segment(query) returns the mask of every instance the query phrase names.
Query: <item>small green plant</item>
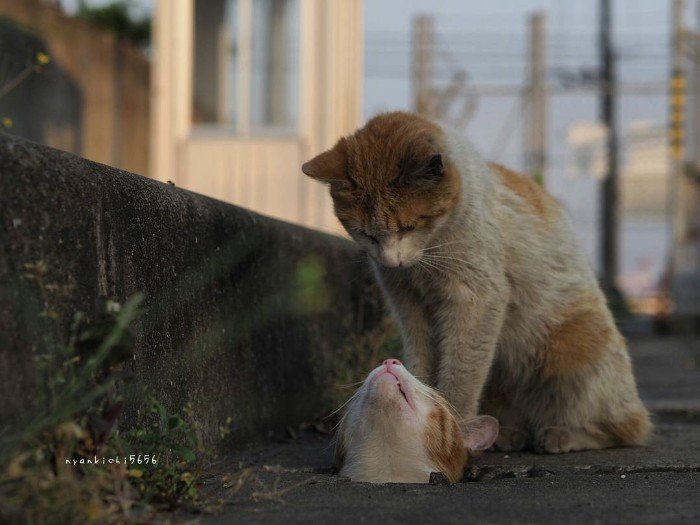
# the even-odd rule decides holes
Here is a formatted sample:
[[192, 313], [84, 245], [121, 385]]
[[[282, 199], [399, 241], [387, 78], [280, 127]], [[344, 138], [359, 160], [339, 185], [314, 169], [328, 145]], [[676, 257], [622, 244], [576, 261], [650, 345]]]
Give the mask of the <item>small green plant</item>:
[[108, 301], [103, 317], [88, 324], [82, 314], [76, 314], [68, 345], [50, 345], [36, 357], [39, 390], [34, 414], [13, 430], [0, 429], [0, 523], [122, 522], [137, 515], [142, 519], [162, 508], [171, 509], [185, 504], [197, 506], [201, 500], [197, 485], [201, 472], [197, 465], [197, 455], [205, 453], [194, 430], [183, 417], [169, 412], [164, 405], [152, 398], [143, 426], [120, 433], [116, 424], [124, 406], [116, 387], [116, 382], [127, 379], [122, 366], [133, 354], [134, 339], [128, 327], [136, 317], [142, 299], [139, 294], [123, 306]]
[[[41, 52], [37, 52], [24, 69], [12, 78], [0, 83], [0, 98], [5, 96], [16, 88], [34, 73], [39, 73], [51, 62], [51, 58], [47, 53]], [[6, 115], [0, 115], [0, 130], [9, 130], [13, 128], [14, 122], [10, 116]]]
[[[118, 366], [131, 355], [131, 337], [128, 326], [136, 315], [142, 297], [137, 295], [123, 307], [113, 302], [107, 302], [104, 320], [86, 325], [82, 314], [76, 314], [69, 343], [65, 345], [47, 345], [46, 351], [36, 357], [38, 395], [34, 415], [14, 432], [3, 429], [0, 433], [0, 463], [4, 462], [20, 448], [30, 446], [41, 446], [45, 433], [67, 422], [85, 423], [98, 412], [105, 412], [115, 400], [113, 396], [114, 384], [119, 376]], [[110, 429], [116, 420], [116, 414], [112, 419]]]
[[116, 0], [101, 6], [89, 6], [84, 0], [80, 0], [76, 17], [113, 32], [119, 37], [130, 41], [138, 46], [145, 47], [149, 45], [151, 40], [151, 21], [150, 17], [137, 18], [132, 15], [132, 8], [136, 3], [128, 0]]
[[75, 316], [69, 342], [65, 345], [57, 345], [47, 340], [36, 358], [37, 387], [35, 408], [27, 419], [14, 425], [13, 429], [3, 428], [0, 432], [0, 522], [16, 523], [75, 522], [105, 521], [119, 509], [127, 513], [139, 495], [129, 482], [125, 464], [108, 464], [103, 468], [86, 468], [82, 462], [89, 457], [107, 450], [106, 444], [122, 406], [115, 398], [114, 384], [119, 376], [120, 364], [130, 345], [129, 325], [136, 315], [142, 298], [137, 295], [123, 307], [108, 301], [102, 320], [88, 324], [80, 313]]
[[[201, 474], [201, 470], [194, 468], [198, 451], [203, 454], [204, 450], [193, 429], [182, 417], [168, 413], [167, 409], [157, 400], [152, 399], [150, 405], [151, 422], [143, 428], [134, 429], [122, 435], [115, 446], [126, 456], [135, 459], [136, 463], [130, 466], [129, 472], [144, 499], [149, 502], [174, 508], [184, 501], [197, 503], [199, 495], [196, 484]], [[140, 459], [144, 451], [148, 451], [148, 458]]]

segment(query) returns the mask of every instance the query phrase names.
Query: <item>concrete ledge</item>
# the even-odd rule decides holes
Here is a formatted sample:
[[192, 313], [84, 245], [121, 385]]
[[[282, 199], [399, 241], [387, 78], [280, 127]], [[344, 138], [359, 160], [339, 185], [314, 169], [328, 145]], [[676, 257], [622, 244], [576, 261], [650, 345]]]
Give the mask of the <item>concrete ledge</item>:
[[135, 424], [142, 403], [144, 386], [169, 408], [180, 411], [188, 404], [209, 445], [222, 445], [218, 428], [229, 416], [233, 421], [233, 440], [247, 439], [324, 415], [333, 408], [332, 384], [365, 364], [357, 345], [384, 327], [381, 300], [368, 270], [354, 246], [342, 239], [273, 220], [237, 207], [8, 136], [0, 136], [0, 418], [2, 422], [17, 420], [32, 407], [36, 387], [35, 354], [55, 342], [66, 340], [74, 313], [82, 310], [88, 317], [97, 315], [105, 297], [123, 301], [138, 291], [146, 294], [146, 312], [135, 324], [136, 341], [132, 382], [121, 387], [130, 411], [124, 425]]

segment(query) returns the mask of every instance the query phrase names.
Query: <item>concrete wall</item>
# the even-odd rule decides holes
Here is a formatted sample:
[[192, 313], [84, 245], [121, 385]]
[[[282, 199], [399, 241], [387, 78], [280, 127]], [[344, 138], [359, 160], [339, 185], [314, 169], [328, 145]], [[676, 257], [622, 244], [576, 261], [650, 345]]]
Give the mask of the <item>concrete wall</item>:
[[[0, 0], [0, 20], [9, 21], [41, 46], [53, 58], [46, 71], [59, 71], [64, 82], [70, 85], [70, 96], [54, 88], [42, 90], [47, 81], [45, 73], [38, 73], [0, 101], [0, 115], [11, 117], [15, 123], [12, 131], [30, 139], [79, 154], [84, 157], [144, 175], [148, 174], [149, 150], [149, 90], [150, 64], [142, 52], [127, 42], [119, 41], [112, 32], [94, 27], [83, 21], [67, 17], [57, 8], [38, 0]], [[70, 122], [64, 120], [57, 123], [49, 119], [37, 129], [25, 132], [37, 119], [34, 109], [45, 104], [48, 97], [58, 98], [57, 104], [67, 106], [78, 104], [78, 108]], [[33, 60], [35, 51], [31, 48], [9, 59], [18, 63], [17, 69], [24, 69], [27, 60]], [[2, 71], [12, 78], [17, 71]]]
[[145, 313], [135, 324], [136, 341], [131, 382], [121, 386], [129, 411], [122, 425], [136, 424], [145, 386], [170, 409], [180, 411], [189, 404], [208, 444], [221, 444], [218, 428], [229, 416], [233, 421], [233, 439], [247, 439], [328, 414], [337, 400], [332, 393], [339, 383], [347, 384], [377, 364], [380, 355], [372, 348], [384, 341], [385, 326], [380, 297], [362, 257], [348, 241], [264, 217], [235, 206], [10, 137], [0, 136], [0, 395], [0, 421], [18, 422], [35, 408], [36, 374], [34, 357], [49, 345], [66, 341], [71, 320], [77, 310], [94, 319], [105, 296], [123, 301], [138, 291], [146, 294]]

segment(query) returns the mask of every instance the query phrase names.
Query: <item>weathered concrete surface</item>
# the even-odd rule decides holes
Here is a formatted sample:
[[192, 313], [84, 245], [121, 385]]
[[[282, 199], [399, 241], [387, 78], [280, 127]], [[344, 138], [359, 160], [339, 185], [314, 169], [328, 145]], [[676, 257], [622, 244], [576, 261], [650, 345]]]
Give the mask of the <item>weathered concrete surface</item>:
[[[279, 499], [230, 507], [226, 514], [205, 519], [204, 523], [284, 524], [289, 523], [548, 523], [696, 523], [700, 516], [697, 493], [700, 487], [696, 473], [650, 473], [629, 475], [624, 479], [617, 476], [576, 476], [545, 478], [508, 479], [475, 483], [459, 484], [451, 487], [390, 485], [375, 486], [327, 481], [305, 477], [301, 486], [281, 495]], [[278, 486], [282, 489], [287, 485], [282, 483]]]
[[631, 351], [643, 396], [651, 406], [662, 407], [656, 414], [657, 432], [649, 447], [612, 449], [557, 455], [487, 453], [469, 468], [467, 481], [450, 487], [422, 485], [352, 483], [329, 472], [332, 459], [329, 436], [305, 433], [300, 439], [239, 451], [222, 470], [232, 486], [247, 466], [251, 468], [242, 489], [234, 495], [222, 487], [220, 475], [213, 477], [208, 484], [212, 491], [231, 502], [222, 515], [205, 517], [204, 523], [441, 523], [696, 523], [700, 520], [700, 413], [691, 408], [700, 406], [700, 345], [697, 341], [676, 339], [662, 340], [645, 337], [631, 340]]
[[15, 424], [32, 409], [36, 390], [35, 356], [65, 342], [75, 312], [82, 311], [90, 318], [99, 314], [105, 296], [123, 301], [139, 291], [146, 295], [145, 312], [135, 325], [136, 347], [131, 369], [134, 379], [121, 387], [128, 400], [124, 425], [134, 424], [147, 390], [170, 409], [181, 412], [186, 405], [209, 445], [220, 444], [219, 428], [230, 416], [234, 440], [260, 436], [328, 413], [334, 403], [331, 397], [333, 383], [353, 381], [352, 371], [365, 366], [354, 350], [358, 345], [382, 342], [381, 301], [365, 265], [357, 263], [361, 255], [345, 240], [276, 221], [227, 204], [12, 137], [0, 136], [0, 422]]

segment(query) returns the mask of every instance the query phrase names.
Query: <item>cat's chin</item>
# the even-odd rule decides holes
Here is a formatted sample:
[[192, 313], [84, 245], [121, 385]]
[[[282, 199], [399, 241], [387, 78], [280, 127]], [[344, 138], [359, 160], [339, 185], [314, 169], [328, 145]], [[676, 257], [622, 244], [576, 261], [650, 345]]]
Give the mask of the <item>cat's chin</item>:
[[379, 266], [380, 266], [385, 269], [390, 270], [403, 270], [410, 267], [410, 265], [406, 265], [401, 263], [397, 264], [387, 264], [380, 262], [378, 262]]
[[370, 256], [372, 261], [379, 266], [386, 269], [393, 270], [402, 270], [410, 268], [416, 265], [418, 261], [404, 261], [396, 262], [392, 261], [388, 262]]

